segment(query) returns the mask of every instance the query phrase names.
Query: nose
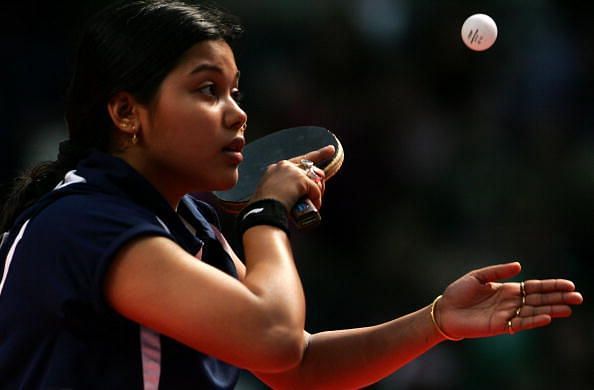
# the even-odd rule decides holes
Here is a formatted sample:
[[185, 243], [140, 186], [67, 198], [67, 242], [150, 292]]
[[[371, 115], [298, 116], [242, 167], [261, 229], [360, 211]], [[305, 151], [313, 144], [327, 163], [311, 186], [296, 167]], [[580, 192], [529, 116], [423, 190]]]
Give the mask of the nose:
[[238, 130], [242, 128], [247, 122], [247, 114], [239, 105], [234, 99], [229, 99], [229, 104], [227, 110], [226, 110], [224, 119], [226, 128], [234, 130]]

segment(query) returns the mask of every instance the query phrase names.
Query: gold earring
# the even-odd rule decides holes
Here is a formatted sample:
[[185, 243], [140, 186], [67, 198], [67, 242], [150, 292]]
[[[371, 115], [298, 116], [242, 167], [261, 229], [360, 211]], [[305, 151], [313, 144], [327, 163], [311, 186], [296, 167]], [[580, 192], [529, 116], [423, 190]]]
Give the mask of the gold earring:
[[133, 134], [131, 141], [133, 145], [136, 145], [138, 143], [138, 139], [135, 126], [132, 128]]

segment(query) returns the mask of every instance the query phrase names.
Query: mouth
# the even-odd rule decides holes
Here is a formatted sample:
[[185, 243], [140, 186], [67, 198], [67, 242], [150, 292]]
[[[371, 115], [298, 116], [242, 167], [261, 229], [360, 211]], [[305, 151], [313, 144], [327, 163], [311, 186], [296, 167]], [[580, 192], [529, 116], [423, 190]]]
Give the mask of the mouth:
[[221, 150], [233, 159], [234, 163], [238, 164], [242, 162], [243, 158], [242, 151], [245, 145], [245, 139], [242, 137], [236, 137], [228, 144]]

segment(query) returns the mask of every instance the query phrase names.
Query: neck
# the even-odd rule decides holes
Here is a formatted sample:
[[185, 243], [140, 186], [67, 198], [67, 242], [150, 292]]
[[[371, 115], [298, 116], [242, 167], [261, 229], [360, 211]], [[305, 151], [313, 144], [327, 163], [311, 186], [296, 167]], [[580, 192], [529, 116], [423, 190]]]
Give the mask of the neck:
[[156, 166], [153, 164], [149, 164], [146, 160], [141, 158], [135, 153], [113, 153], [113, 155], [123, 160], [149, 181], [154, 188], [164, 197], [172, 209], [176, 210], [181, 199], [189, 190], [180, 186], [179, 181], [175, 176], [170, 174], [168, 169], [163, 166]]

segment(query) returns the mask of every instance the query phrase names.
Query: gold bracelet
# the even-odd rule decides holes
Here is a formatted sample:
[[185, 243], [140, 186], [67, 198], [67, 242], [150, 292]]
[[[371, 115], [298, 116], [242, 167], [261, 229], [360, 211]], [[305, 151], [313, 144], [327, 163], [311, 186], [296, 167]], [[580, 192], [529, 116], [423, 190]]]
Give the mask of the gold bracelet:
[[437, 330], [445, 339], [453, 341], [459, 341], [463, 339], [464, 338], [454, 338], [448, 335], [441, 329], [436, 320], [435, 315], [434, 313], [437, 302], [442, 298], [442, 295], [438, 295], [435, 299], [432, 304], [430, 313], [432, 321], [434, 325]]

